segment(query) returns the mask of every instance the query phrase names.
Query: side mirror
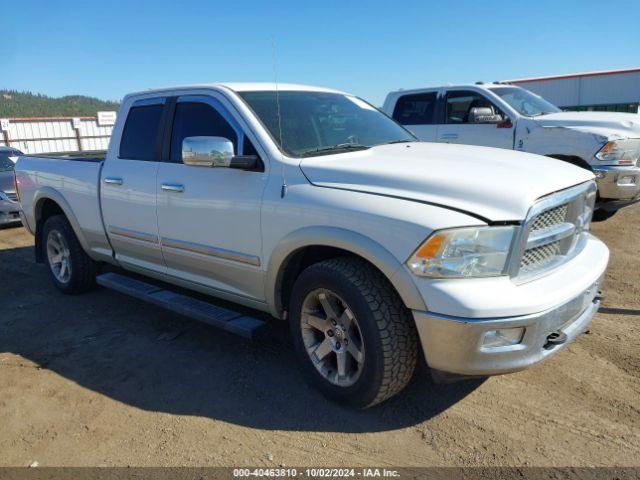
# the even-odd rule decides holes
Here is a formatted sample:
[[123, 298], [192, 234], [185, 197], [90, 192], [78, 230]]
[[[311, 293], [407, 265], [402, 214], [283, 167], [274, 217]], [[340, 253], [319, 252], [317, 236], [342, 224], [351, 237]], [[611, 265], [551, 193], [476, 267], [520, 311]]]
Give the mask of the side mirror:
[[488, 107], [477, 107], [470, 110], [468, 117], [468, 123], [499, 123], [503, 121], [502, 115], [494, 114], [492, 109]]
[[230, 140], [222, 137], [208, 136], [185, 137], [182, 144], [182, 160], [185, 165], [207, 167], [223, 167], [246, 170], [253, 170], [257, 168], [259, 164], [259, 159], [256, 155], [239, 156], [235, 156], [233, 144]]
[[204, 136], [184, 137], [182, 144], [182, 160], [185, 165], [208, 167], [229, 167], [234, 154], [233, 143], [229, 140], [222, 137]]

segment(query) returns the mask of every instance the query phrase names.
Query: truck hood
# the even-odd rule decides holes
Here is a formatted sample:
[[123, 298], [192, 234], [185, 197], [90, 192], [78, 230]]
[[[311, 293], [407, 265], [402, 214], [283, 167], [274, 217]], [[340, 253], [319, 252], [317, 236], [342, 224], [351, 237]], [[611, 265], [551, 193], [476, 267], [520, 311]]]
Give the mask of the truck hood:
[[623, 138], [640, 138], [640, 114], [609, 112], [558, 112], [535, 117], [535, 122], [542, 127], [561, 127], [579, 130], [589, 133], [600, 134], [608, 139]]
[[301, 159], [300, 167], [310, 182], [318, 186], [343, 189], [395, 197], [438, 205], [469, 213], [488, 221], [518, 221], [523, 220], [532, 204], [541, 197], [595, 178], [592, 173], [564, 162], [536, 155], [502, 149], [459, 145], [413, 142], [415, 143], [384, 145], [366, 150]]

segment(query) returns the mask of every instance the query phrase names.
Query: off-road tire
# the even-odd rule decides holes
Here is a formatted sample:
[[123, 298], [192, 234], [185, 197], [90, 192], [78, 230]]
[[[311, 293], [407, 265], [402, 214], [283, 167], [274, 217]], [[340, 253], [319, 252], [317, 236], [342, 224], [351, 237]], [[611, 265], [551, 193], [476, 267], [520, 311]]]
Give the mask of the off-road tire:
[[[365, 261], [350, 257], [339, 257], [314, 264], [305, 269], [298, 277], [293, 288], [290, 304], [290, 325], [294, 344], [307, 379], [328, 397], [340, 403], [359, 408], [367, 408], [382, 402], [400, 392], [412, 378], [416, 366], [418, 353], [418, 337], [413, 318], [395, 290], [382, 273]], [[300, 317], [304, 300], [308, 294], [318, 288], [330, 290], [336, 293], [348, 304], [356, 317], [362, 333], [365, 355], [361, 374], [353, 385], [346, 387], [334, 385], [321, 375], [313, 364], [303, 342]]]
[[[54, 215], [47, 219], [43, 227], [42, 238], [43, 257], [51, 278], [56, 287], [63, 293], [68, 294], [72, 294], [83, 293], [96, 287], [95, 279], [97, 271], [97, 263], [92, 260], [85, 252], [67, 219], [64, 215]], [[47, 241], [49, 234], [52, 230], [58, 231], [62, 236], [68, 245], [70, 254], [70, 277], [67, 282], [61, 282], [55, 276], [47, 254]]]

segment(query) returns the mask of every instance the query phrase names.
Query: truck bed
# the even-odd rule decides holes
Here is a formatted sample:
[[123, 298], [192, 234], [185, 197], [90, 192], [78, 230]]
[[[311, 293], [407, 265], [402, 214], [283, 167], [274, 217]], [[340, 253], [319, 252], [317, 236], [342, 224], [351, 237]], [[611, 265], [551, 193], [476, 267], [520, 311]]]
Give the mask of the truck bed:
[[73, 152], [59, 152], [43, 154], [35, 154], [21, 155], [25, 157], [32, 157], [52, 159], [75, 161], [94, 162], [101, 162], [105, 160], [106, 154], [106, 150], [97, 150], [95, 151]]
[[15, 172], [19, 188], [22, 207], [30, 230], [35, 232], [36, 224], [35, 212], [41, 195], [53, 199], [65, 213], [86, 251], [109, 254], [110, 248], [103, 228], [99, 200], [100, 178], [105, 152], [88, 152], [35, 155], [21, 155], [15, 167]]

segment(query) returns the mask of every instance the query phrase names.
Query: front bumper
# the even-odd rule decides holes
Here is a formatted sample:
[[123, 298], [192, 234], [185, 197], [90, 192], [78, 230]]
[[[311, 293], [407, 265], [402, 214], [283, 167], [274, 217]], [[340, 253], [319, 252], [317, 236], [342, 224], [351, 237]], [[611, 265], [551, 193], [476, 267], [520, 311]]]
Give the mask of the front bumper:
[[597, 180], [599, 195], [602, 199], [609, 200], [620, 200], [628, 202], [640, 201], [640, 167], [634, 166], [624, 167], [626, 166], [595, 166], [593, 170]]
[[15, 223], [21, 221], [19, 211], [20, 213], [20, 207], [18, 203], [7, 200], [0, 200], [0, 225]]
[[[462, 375], [490, 375], [507, 373], [524, 369], [558, 352], [578, 335], [583, 332], [598, 310], [600, 303], [598, 293], [602, 279], [599, 279], [578, 296], [563, 304], [535, 314], [501, 318], [478, 319], [454, 317], [426, 312], [413, 312], [428, 366], [434, 369]], [[519, 343], [515, 345], [486, 347], [483, 343], [487, 332], [510, 328], [524, 328], [524, 333]], [[563, 344], [549, 344], [548, 335], [559, 332], [567, 337]]]
[[[428, 365], [433, 369], [461, 375], [488, 375], [512, 372], [526, 368], [558, 352], [584, 330], [598, 310], [599, 304], [598, 293], [609, 260], [609, 252], [604, 243], [590, 235], [583, 250], [568, 262], [540, 278], [518, 285], [507, 276], [472, 279], [452, 279], [434, 280], [420, 279], [419, 286], [430, 310], [413, 312], [419, 336]], [[487, 347], [484, 340], [488, 331], [524, 327], [524, 333], [518, 344], [498, 347]], [[564, 344], [545, 349], [550, 333], [559, 332], [567, 337]]]
[[3, 225], [16, 223], [20, 223], [21, 221], [20, 217], [18, 212], [14, 212], [10, 213], [0, 212], [0, 225]]

